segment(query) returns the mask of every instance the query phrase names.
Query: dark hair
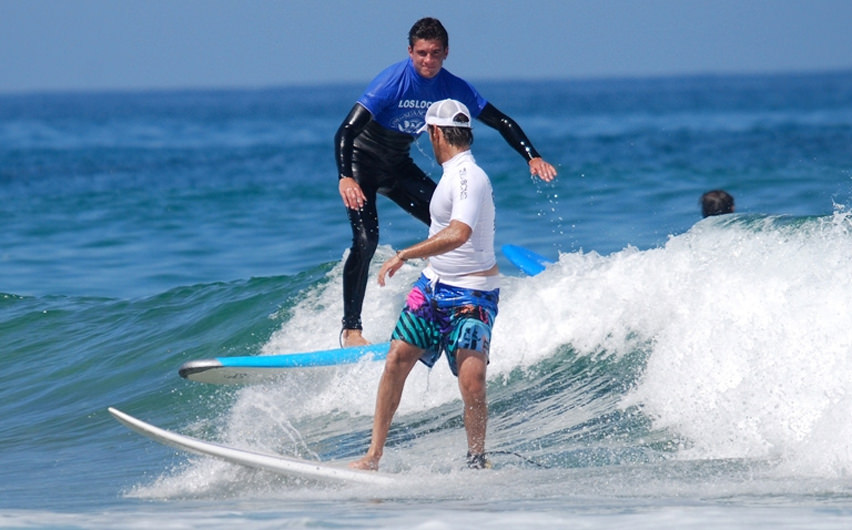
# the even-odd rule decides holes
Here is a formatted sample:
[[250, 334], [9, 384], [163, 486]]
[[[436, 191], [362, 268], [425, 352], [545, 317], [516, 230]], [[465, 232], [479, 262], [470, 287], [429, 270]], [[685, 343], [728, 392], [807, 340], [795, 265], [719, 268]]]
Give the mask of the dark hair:
[[[473, 137], [472, 128], [466, 127], [440, 126], [441, 129], [448, 144], [449, 144], [455, 147], [470, 147], [473, 143]], [[460, 113], [453, 117], [453, 122], [464, 123], [468, 123], [470, 119], [465, 115]]]
[[712, 190], [703, 194], [701, 198], [702, 213], [703, 217], [732, 213], [734, 210], [734, 200], [733, 196], [723, 190]]
[[418, 20], [411, 28], [408, 36], [409, 42], [409, 46], [413, 47], [416, 40], [439, 40], [445, 49], [448, 48], [448, 34], [446, 30], [439, 20], [435, 18], [428, 17]]

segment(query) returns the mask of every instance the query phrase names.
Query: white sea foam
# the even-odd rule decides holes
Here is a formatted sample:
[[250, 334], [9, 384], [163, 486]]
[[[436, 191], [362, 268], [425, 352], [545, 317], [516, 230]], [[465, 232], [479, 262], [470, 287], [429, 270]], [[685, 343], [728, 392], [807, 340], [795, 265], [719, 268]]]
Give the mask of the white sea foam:
[[[557, 262], [536, 277], [505, 276], [488, 374], [493, 378], [546, 360], [567, 344], [581, 356], [608, 355], [619, 357], [644, 348], [648, 361], [634, 388], [623, 396], [622, 406], [640, 406], [657, 427], [687, 441], [677, 456], [683, 459], [751, 459], [778, 462], [784, 472], [832, 477], [852, 470], [849, 416], [852, 411], [852, 267], [850, 215], [840, 211], [824, 218], [733, 217], [703, 220], [685, 234], [672, 236], [664, 247], [641, 251], [631, 247], [607, 256], [581, 252], [562, 254]], [[370, 420], [382, 363], [366, 362], [283, 384], [242, 390], [235, 407], [256, 407], [262, 402], [272, 424], [284, 417], [298, 423], [304, 417], [341, 412]], [[334, 347], [340, 312], [339, 266], [329, 274], [330, 279], [308, 293], [265, 347], [266, 354]], [[385, 289], [370, 285], [365, 303], [365, 328], [375, 341], [389, 334], [409, 285], [420, 271], [413, 264], [403, 269]], [[408, 381], [399, 414], [424, 411], [459, 400], [456, 382], [441, 361], [430, 373], [419, 365]], [[383, 247], [378, 258], [391, 252]]]
[[657, 423], [687, 437], [693, 445], [680, 456], [687, 458], [754, 458], [780, 460], [783, 468], [793, 472], [829, 475], [848, 472], [852, 466], [849, 417], [852, 412], [852, 257], [852, 227], [849, 214], [838, 212], [833, 216], [792, 224], [776, 218], [763, 219], [764, 227], [755, 227], [755, 222], [730, 224], [715, 220], [699, 223], [688, 233], [671, 239], [663, 250], [646, 253], [638, 265], [634, 279], [649, 285], [641, 303], [630, 301], [655, 315], [657, 326], [639, 324], [642, 316], [635, 314], [638, 330], [654, 340], [653, 351], [639, 385], [627, 401], [641, 404]]

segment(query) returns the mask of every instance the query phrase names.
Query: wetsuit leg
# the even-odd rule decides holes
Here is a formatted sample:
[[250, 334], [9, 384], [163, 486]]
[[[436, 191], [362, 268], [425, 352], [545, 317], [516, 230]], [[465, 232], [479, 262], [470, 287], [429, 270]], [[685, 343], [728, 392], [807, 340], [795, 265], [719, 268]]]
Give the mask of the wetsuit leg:
[[378, 215], [376, 207], [376, 194], [374, 190], [364, 189], [367, 200], [363, 208], [359, 210], [346, 208], [353, 234], [352, 246], [344, 266], [343, 275], [344, 315], [342, 323], [344, 329], [362, 329], [361, 316], [362, 307], [367, 283], [370, 263], [378, 244], [379, 234], [379, 228]]
[[379, 238], [379, 224], [376, 206], [376, 192], [381, 193], [428, 226], [430, 222], [429, 204], [436, 185], [413, 161], [398, 167], [394, 172], [394, 179], [389, 183], [383, 181], [377, 191], [365, 182], [360, 182], [367, 199], [365, 206], [360, 210], [347, 210], [353, 233], [353, 242], [343, 270], [344, 315], [342, 323], [344, 329], [362, 329], [361, 315], [369, 272], [370, 263], [377, 247]]
[[431, 222], [429, 210], [429, 203], [436, 187], [436, 183], [430, 178], [417, 166], [412, 162], [405, 166], [392, 186], [388, 190], [380, 189], [383, 194], [400, 206], [407, 212], [427, 225]]

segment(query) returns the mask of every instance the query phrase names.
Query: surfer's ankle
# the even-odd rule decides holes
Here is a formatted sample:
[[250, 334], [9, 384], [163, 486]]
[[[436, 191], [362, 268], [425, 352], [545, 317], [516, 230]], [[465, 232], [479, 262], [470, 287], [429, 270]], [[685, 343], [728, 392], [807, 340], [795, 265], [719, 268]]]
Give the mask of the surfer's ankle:
[[343, 347], [347, 347], [369, 345], [370, 343], [367, 339], [363, 337], [362, 330], [358, 329], [343, 329], [341, 336], [341, 344]]
[[488, 460], [485, 453], [472, 454], [471, 452], [468, 452], [466, 458], [466, 464], [469, 469], [490, 469], [492, 466], [491, 462]]
[[355, 469], [371, 471], [377, 471], [379, 467], [379, 459], [368, 456], [365, 456], [359, 460], [350, 463], [348, 467]]

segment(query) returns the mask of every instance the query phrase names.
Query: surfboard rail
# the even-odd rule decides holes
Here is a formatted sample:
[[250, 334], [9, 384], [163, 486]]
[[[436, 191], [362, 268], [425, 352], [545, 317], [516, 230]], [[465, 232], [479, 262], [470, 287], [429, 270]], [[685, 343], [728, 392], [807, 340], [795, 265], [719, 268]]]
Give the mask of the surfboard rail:
[[178, 372], [181, 377], [189, 380], [213, 384], [250, 384], [273, 380], [294, 369], [325, 367], [357, 363], [363, 361], [380, 361], [386, 358], [390, 343], [385, 342], [368, 345], [308, 352], [258, 356], [241, 356], [191, 360], [184, 363], [179, 367]]
[[352, 469], [340, 464], [334, 464], [316, 461], [310, 461], [274, 454], [234, 448], [169, 431], [153, 425], [112, 407], [108, 407], [109, 413], [118, 421], [130, 429], [161, 444], [195, 454], [212, 457], [231, 463], [284, 475], [329, 482], [344, 482], [374, 485], [391, 485], [396, 479], [393, 475], [385, 473]]

